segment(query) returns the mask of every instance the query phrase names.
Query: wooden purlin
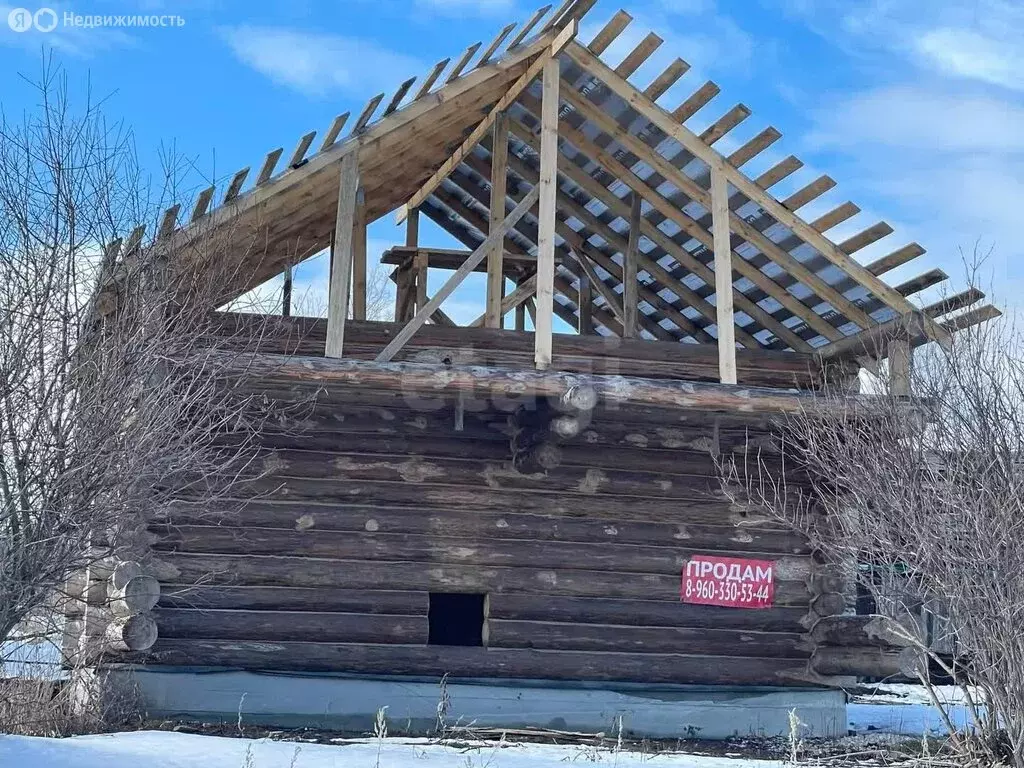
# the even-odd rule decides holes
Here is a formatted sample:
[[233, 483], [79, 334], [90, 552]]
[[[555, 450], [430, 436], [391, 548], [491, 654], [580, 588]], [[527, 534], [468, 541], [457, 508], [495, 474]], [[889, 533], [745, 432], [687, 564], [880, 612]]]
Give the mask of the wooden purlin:
[[[704, 163], [723, 172], [730, 183], [780, 223], [813, 247], [826, 258], [898, 312], [913, 311], [913, 305], [838, 249], [836, 245], [814, 230], [798, 216], [785, 208], [772, 196], [756, 186], [751, 180], [733, 166], [719, 153], [710, 147], [626, 81], [616, 76], [613, 71], [581, 45], [571, 44], [567, 49], [570, 56], [613, 90], [644, 117], [678, 141]], [[924, 322], [930, 336], [941, 343], [948, 343], [950, 334], [929, 318]]]

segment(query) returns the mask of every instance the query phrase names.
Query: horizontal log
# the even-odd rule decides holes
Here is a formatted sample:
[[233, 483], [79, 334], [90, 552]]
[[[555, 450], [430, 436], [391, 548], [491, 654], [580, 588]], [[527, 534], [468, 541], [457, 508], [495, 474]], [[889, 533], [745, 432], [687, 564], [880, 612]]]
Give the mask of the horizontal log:
[[165, 587], [160, 598], [160, 609], [223, 609], [298, 612], [302, 611], [414, 616], [427, 616], [429, 600], [428, 592], [373, 589], [361, 589], [351, 590], [326, 587], [310, 588], [267, 586], [228, 586], [208, 584], [199, 584], [189, 587]]
[[[717, 351], [714, 346], [555, 333], [553, 339], [553, 366], [558, 370], [602, 371], [626, 375], [633, 373], [652, 375], [655, 368], [669, 378], [693, 378], [694, 373], [717, 381]], [[494, 329], [424, 327], [410, 340], [404, 353], [411, 354], [425, 347], [447, 347], [476, 352], [497, 363], [500, 359], [533, 363], [534, 334]], [[219, 318], [225, 334], [237, 334], [240, 342], [251, 339], [259, 334], [263, 349], [292, 353], [300, 346], [322, 356], [326, 337], [326, 321], [309, 318], [282, 318], [248, 317], [225, 313]], [[754, 377], [766, 385], [788, 387], [820, 380], [822, 367], [812, 354], [741, 349], [736, 352], [740, 383], [751, 383], [745, 377]], [[373, 357], [401, 330], [402, 324], [355, 321], [346, 325], [346, 354], [368, 359]]]
[[[830, 407], [829, 401], [796, 391], [676, 380], [663, 380], [633, 376], [564, 373], [554, 370], [508, 369], [479, 366], [462, 367], [400, 362], [380, 363], [357, 360], [299, 356], [292, 357], [260, 353], [244, 354], [210, 351], [205, 356], [224, 375], [253, 376], [272, 381], [302, 384], [312, 387], [366, 388], [424, 397], [447, 394], [501, 401], [507, 405], [533, 402], [540, 398], [560, 398], [574, 386], [593, 387], [602, 403], [625, 405], [632, 403], [670, 409], [754, 413], [792, 413], [811, 412]], [[850, 407], [857, 403], [857, 396], [849, 396]]]
[[368, 645], [322, 643], [189, 640], [160, 639], [150, 653], [125, 657], [126, 661], [187, 666], [216, 666], [242, 669], [422, 676], [436, 680], [447, 674], [454, 678], [501, 678], [639, 682], [714, 685], [809, 685], [805, 660], [741, 658], [670, 654], [600, 653], [432, 646]]
[[319, 505], [281, 500], [257, 499], [237, 509], [233, 503], [226, 509], [208, 509], [200, 505], [176, 504], [162, 510], [161, 519], [175, 526], [190, 525], [239, 526], [316, 531], [334, 531], [419, 534], [458, 537], [591, 543], [615, 543], [657, 546], [683, 546], [696, 550], [741, 550], [773, 554], [807, 555], [811, 551], [809, 542], [797, 532], [729, 523], [727, 509], [721, 508], [722, 525], [688, 523], [687, 508], [679, 508], [676, 523], [627, 520], [606, 520], [584, 517], [468, 511], [463, 509], [434, 510], [426, 506], [413, 510], [369, 506]]
[[[637, 521], [751, 525], [782, 528], [782, 523], [772, 517], [740, 504], [732, 504], [720, 490], [701, 495], [694, 492], [694, 498], [639, 505], [633, 497], [604, 494], [586, 495], [562, 495], [552, 492], [525, 492], [502, 488], [468, 488], [456, 486], [435, 486], [397, 482], [291, 480], [287, 483], [256, 482], [247, 487], [265, 504], [301, 504], [319, 508], [362, 507], [368, 510], [385, 509], [460, 509], [467, 513], [474, 512], [527, 513], [615, 521]], [[199, 505], [206, 499], [182, 499], [175, 503]]]
[[160, 595], [160, 586], [157, 580], [151, 576], [145, 575], [137, 575], [127, 579], [122, 589], [113, 589], [108, 591], [107, 603], [110, 610], [115, 616], [124, 617], [132, 616], [149, 611], [156, 605]]
[[485, 644], [490, 647], [637, 653], [679, 653], [739, 657], [808, 658], [811, 648], [805, 636], [797, 633], [764, 632], [710, 628], [627, 626], [620, 625], [507, 620], [490, 618], [485, 624]]
[[135, 561], [121, 561], [116, 564], [111, 573], [109, 579], [109, 587], [113, 590], [121, 590], [125, 588], [130, 580], [138, 576], [144, 575], [143, 571], [139, 563]]
[[115, 618], [106, 626], [105, 633], [106, 640], [112, 650], [117, 651], [144, 651], [152, 647], [158, 637], [158, 628], [152, 617], [148, 614], [141, 614], [132, 616]]
[[[874, 616], [830, 616], [819, 619], [809, 630], [810, 638], [816, 643], [825, 646], [873, 646], [885, 648], [899, 648], [913, 645], [912, 640], [904, 634], [889, 620]], [[919, 629], [912, 628], [901, 631], [911, 633], [911, 637], [920, 635]], [[925, 638], [917, 637], [922, 643]]]
[[548, 622], [557, 621], [584, 624], [624, 624], [646, 627], [675, 627], [710, 628], [799, 633], [804, 631], [801, 621], [806, 614], [806, 608], [774, 607], [769, 609], [743, 610], [716, 606], [686, 604], [678, 600], [623, 599], [514, 594], [508, 593], [490, 593], [486, 602], [488, 618]]
[[[169, 585], [186, 587], [199, 584], [247, 586], [323, 587], [330, 588], [473, 592], [478, 593], [511, 592], [545, 595], [566, 595], [679, 601], [680, 574], [626, 573], [580, 569], [461, 565], [362, 560], [331, 560], [303, 557], [170, 553], [156, 553], [147, 567], [165, 578]], [[806, 606], [810, 596], [804, 583], [799, 581], [778, 581], [775, 588], [775, 604], [781, 606]]]
[[828, 676], [851, 676], [881, 678], [902, 676], [913, 677], [918, 657], [917, 651], [910, 648], [897, 650], [874, 647], [831, 647], [819, 646], [814, 652], [811, 659], [811, 667], [816, 673]]
[[[469, 565], [556, 568], [568, 563], [588, 570], [664, 574], [677, 577], [693, 555], [708, 553], [707, 549], [695, 550], [684, 541], [667, 541], [663, 547], [615, 543], [590, 543], [532, 540], [507, 540], [394, 533], [283, 529], [212, 526], [167, 526], [152, 544], [154, 551], [235, 555], [293, 556], [338, 560], [395, 561]], [[786, 555], [773, 557], [776, 580], [785, 581], [805, 581], [812, 575], [812, 558]], [[733, 548], [724, 540], [723, 554], [759, 559], [765, 554], [740, 547]]]
[[428, 620], [426, 615], [414, 616], [325, 612], [310, 612], [190, 609], [186, 610], [161, 608], [153, 612], [161, 637], [170, 638], [263, 640], [276, 641], [347, 642], [426, 644], [428, 640]]

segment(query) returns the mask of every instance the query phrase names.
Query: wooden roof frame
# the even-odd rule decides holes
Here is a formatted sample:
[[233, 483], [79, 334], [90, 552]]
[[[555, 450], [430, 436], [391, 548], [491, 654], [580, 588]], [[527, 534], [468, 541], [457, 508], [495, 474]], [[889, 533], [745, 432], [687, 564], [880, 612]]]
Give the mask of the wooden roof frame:
[[[144, 227], [138, 227], [114, 253], [121, 273], [145, 253], [184, 253], [192, 241], [209, 233], [245, 225], [265, 236], [269, 255], [234, 292], [250, 288], [335, 241], [345, 246], [335, 264], [353, 270], [357, 293], [365, 275], [365, 223], [398, 207], [397, 221], [410, 220], [406, 245], [415, 250], [420, 211], [462, 242], [471, 253], [442, 295], [486, 258], [489, 280], [484, 324], [494, 328], [511, 309], [531, 306], [538, 322], [538, 367], [550, 356], [549, 317], [554, 313], [584, 332], [718, 344], [723, 382], [734, 378], [735, 347], [815, 351], [824, 359], [847, 356], [885, 357], [877, 348], [882, 341], [947, 343], [953, 331], [998, 315], [993, 306], [972, 307], [985, 297], [975, 288], [923, 309], [910, 302], [911, 295], [946, 278], [938, 269], [893, 287], [881, 275], [925, 253], [913, 242], [866, 266], [854, 259], [855, 252], [893, 233], [882, 221], [837, 244], [826, 233], [861, 210], [847, 201], [811, 222], [798, 211], [836, 186], [824, 175], [781, 200], [770, 189], [803, 165], [791, 155], [754, 179], [741, 168], [782, 138], [770, 125], [727, 156], [714, 145], [752, 114], [738, 103], [698, 135], [684, 124], [720, 92], [713, 82], [704, 83], [670, 112], [656, 103], [690, 68], [677, 57], [642, 91], [629, 80], [664, 40], [651, 32], [614, 68], [600, 58], [633, 20], [626, 11], [618, 11], [586, 46], [576, 39], [578, 24], [596, 0], [566, 0], [549, 17], [550, 5], [536, 11], [513, 37], [514, 23], [502, 27], [474, 66], [469, 65], [482, 43], [470, 45], [443, 79], [450, 58], [437, 62], [408, 103], [416, 77], [403, 81], [377, 120], [372, 119], [385, 94], [375, 95], [357, 117], [347, 139], [338, 141], [349, 113], [334, 118], [317, 153], [306, 158], [316, 132], [302, 135], [283, 170], [276, 170], [283, 148], [268, 153], [249, 191], [241, 192], [250, 168], [234, 173], [220, 205], [213, 205], [214, 185], [200, 192], [187, 221], [178, 221], [179, 204], [162, 216], [155, 241], [143, 248]], [[440, 318], [441, 293], [432, 300], [424, 293], [428, 254], [403, 267], [412, 277], [399, 288], [412, 290], [410, 334], [429, 317]], [[340, 354], [348, 297], [331, 296], [333, 354]], [[338, 167], [347, 167], [340, 184], [355, 203], [338, 206]], [[502, 297], [504, 278], [514, 276], [518, 289]], [[523, 199], [539, 198], [536, 214], [521, 209]], [[348, 279], [332, 273], [331, 286], [347, 288]], [[518, 257], [511, 273], [502, 256], [507, 252]]]

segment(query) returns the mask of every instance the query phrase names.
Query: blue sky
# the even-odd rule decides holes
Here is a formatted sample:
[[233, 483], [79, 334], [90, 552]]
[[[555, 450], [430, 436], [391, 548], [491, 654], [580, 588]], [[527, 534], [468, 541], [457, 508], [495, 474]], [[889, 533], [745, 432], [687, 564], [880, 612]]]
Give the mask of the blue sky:
[[[781, 196], [826, 172], [839, 186], [801, 212], [810, 218], [849, 198], [864, 212], [829, 233], [836, 240], [885, 218], [897, 231], [858, 255], [865, 261], [916, 239], [930, 252], [889, 279], [896, 280], [938, 265], [961, 287], [958, 248], [995, 249], [990, 265], [998, 297], [1013, 304], [1024, 285], [1018, 222], [1024, 213], [1024, 4], [1011, 0], [600, 0], [583, 25], [580, 37], [586, 42], [620, 6], [636, 19], [604, 58], [613, 65], [651, 29], [666, 41], [631, 80], [642, 88], [678, 55], [693, 67], [660, 102], [671, 109], [709, 78], [723, 90], [687, 124], [698, 131], [740, 101], [754, 114], [718, 145], [723, 149], [738, 145], [771, 123], [784, 138], [744, 169], [755, 174], [789, 153], [799, 156], [806, 167], [772, 190]], [[360, 110], [367, 99], [413, 75], [424, 76], [433, 63], [481, 39], [486, 44], [506, 22], [526, 19], [537, 6], [520, 0], [291, 0], [284, 2], [209, 0], [97, 0], [48, 4], [57, 11], [81, 14], [177, 14], [186, 21], [183, 27], [132, 29], [59, 29], [17, 34], [1, 23], [11, 8], [0, 6], [0, 100], [8, 116], [32, 107], [32, 93], [18, 75], [38, 73], [43, 47], [53, 48], [75, 84], [109, 96], [106, 111], [132, 125], [144, 157], [156, 170], [158, 148], [172, 146], [193, 168], [184, 187], [195, 190], [244, 166], [258, 166], [266, 152], [280, 145], [290, 152], [301, 135], [314, 128], [323, 132], [336, 113]], [[482, 281], [475, 280], [453, 297], [450, 314], [463, 321], [480, 312]], [[389, 215], [371, 226], [370, 258], [404, 237]], [[302, 270], [303, 286], [316, 293], [326, 285], [322, 262]], [[423, 239], [430, 245], [453, 245], [444, 234], [426, 226]]]

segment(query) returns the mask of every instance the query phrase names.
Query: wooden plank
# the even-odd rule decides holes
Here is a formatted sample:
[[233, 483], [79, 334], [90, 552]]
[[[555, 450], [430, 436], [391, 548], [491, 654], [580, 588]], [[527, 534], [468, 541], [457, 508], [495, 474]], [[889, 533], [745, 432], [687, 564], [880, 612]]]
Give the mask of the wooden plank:
[[759, 187], [767, 189], [776, 184], [796, 171], [803, 167], [803, 163], [799, 159], [791, 155], [779, 162], [757, 177], [754, 183]]
[[885, 237], [894, 231], [888, 222], [879, 222], [864, 230], [839, 243], [837, 247], [844, 253], [851, 254]]
[[466, 49], [463, 54], [458, 60], [446, 79], [445, 84], [450, 83], [460, 76], [477, 50], [481, 47], [482, 42], [477, 42]]
[[329, 357], [341, 358], [343, 351], [345, 324], [347, 320], [354, 248], [353, 239], [358, 200], [359, 178], [358, 153], [348, 153], [341, 158], [340, 167], [339, 195], [337, 210], [337, 220], [332, 246], [332, 258], [328, 304], [328, 320], [325, 355]]
[[[466, 249], [420, 248], [405, 246], [395, 246], [382, 253], [381, 264], [408, 265], [421, 253], [425, 255], [430, 267], [435, 268], [453, 270], [458, 268], [473, 251]], [[503, 256], [503, 264], [521, 270], [530, 270], [536, 268], [536, 259], [533, 255], [514, 253], [505, 249]], [[486, 265], [480, 265], [476, 271], [486, 272]]]
[[717, 323], [720, 379], [723, 384], [737, 384], [735, 333], [735, 324], [733, 308], [732, 261], [731, 234], [729, 227], [729, 204], [728, 185], [725, 176], [713, 169], [711, 176], [711, 190], [714, 244], [715, 284], [716, 307], [718, 314]]
[[428, 640], [428, 619], [426, 614], [412, 616], [326, 612], [303, 612], [256, 610], [175, 609], [161, 607], [153, 611], [153, 617], [157, 623], [160, 637], [195, 640], [245, 638], [252, 641], [302, 641], [360, 643], [402, 643], [426, 645]]
[[223, 202], [227, 203], [237, 198], [240, 191], [248, 174], [250, 169], [246, 167], [237, 172], [233, 177], [225, 193]]
[[327, 132], [324, 136], [323, 140], [318, 151], [322, 152], [332, 147], [335, 143], [349, 117], [350, 113], [346, 112], [336, 116], [332, 121]]
[[738, 167], [745, 164], [781, 138], [781, 133], [773, 127], [769, 126], [732, 153], [729, 157], [729, 162]]
[[824, 232], [847, 220], [861, 211], [859, 207], [849, 201], [847, 201], [819, 217], [810, 223], [819, 232]]
[[911, 376], [912, 354], [909, 340], [904, 338], [893, 338], [888, 341], [887, 350], [887, 355], [889, 363], [889, 394], [896, 397], [908, 397], [911, 393]]
[[[782, 204], [791, 210], [795, 211], [812, 201], [836, 186], [836, 182], [832, 178], [827, 175], [822, 175], [812, 182], [808, 184], [783, 200]], [[729, 161], [732, 162], [732, 156]]]
[[538, 253], [535, 331], [535, 367], [543, 371], [551, 365], [555, 259], [555, 219], [557, 192], [559, 97], [560, 67], [557, 58], [548, 58], [544, 63], [542, 73], [542, 109], [540, 135], [540, 167], [538, 185], [534, 188], [539, 191], [538, 202]]
[[638, 322], [639, 309], [638, 282], [638, 261], [640, 252], [639, 243], [641, 232], [641, 215], [642, 197], [634, 191], [631, 196], [631, 209], [629, 221], [628, 244], [624, 254], [623, 269], [623, 292], [624, 336], [631, 338], [637, 337], [639, 333]]
[[[829, 261], [898, 312], [912, 312], [915, 308], [911, 303], [842, 251], [835, 245], [730, 164], [716, 151], [706, 145], [688, 129], [659, 107], [648, 100], [628, 82], [619, 77], [601, 61], [580, 45], [570, 44], [566, 49], [576, 62], [587, 68], [635, 109], [713, 169], [717, 168], [737, 190], [758, 204], [773, 218], [817, 250]], [[932, 338], [943, 344], [948, 343], [951, 335], [930, 318], [925, 318], [925, 326]], [[843, 312], [856, 321], [844, 307]]]
[[415, 82], [417, 78], [414, 76], [405, 81], [401, 84], [382, 114], [382, 118], [396, 111], [407, 93]]
[[369, 123], [376, 109], [384, 97], [385, 93], [380, 93], [369, 100], [353, 126], [352, 133], [357, 134], [364, 130]]
[[601, 55], [619, 36], [632, 21], [632, 16], [624, 10], [620, 9], [613, 16], [597, 34], [589, 44], [589, 49], [597, 55]]
[[267, 154], [256, 180], [256, 186], [260, 186], [266, 183], [273, 175], [274, 170], [279, 159], [283, 152], [283, 148], [277, 148]]
[[615, 69], [616, 74], [624, 78], [631, 76], [661, 45], [663, 41], [661, 37], [651, 32], [629, 53]]
[[342, 644], [306, 642], [265, 643], [256, 641], [162, 639], [137, 660], [155, 664], [312, 672], [340, 671], [363, 674], [437, 676], [447, 673], [457, 678], [485, 677], [598, 681], [628, 681], [677, 684], [799, 686], [825, 685], [825, 678], [810, 676], [805, 659], [740, 658], [675, 654], [644, 654], [496, 649], [480, 647]]
[[174, 204], [165, 211], [162, 217], [158, 230], [157, 239], [164, 239], [170, 236], [173, 232], [177, 224], [178, 215], [181, 207], [181, 204]]
[[[500, 311], [502, 317], [514, 309], [518, 312], [522, 305], [535, 294], [537, 277], [535, 273], [530, 277], [517, 283], [515, 290], [501, 300]], [[484, 327], [485, 323], [485, 316], [481, 315], [468, 325], [468, 327]]]
[[892, 270], [918, 257], [926, 252], [924, 248], [917, 243], [910, 243], [866, 265], [866, 269], [876, 275], [880, 275]]
[[524, 74], [512, 84], [505, 94], [442, 166], [432, 175], [397, 213], [395, 222], [402, 223], [409, 209], [417, 207], [429, 197], [474, 148], [491, 128], [496, 118], [507, 109], [544, 69], [548, 61], [555, 60], [559, 52], [564, 49], [576, 34], [576, 27], [574, 23], [566, 28], [539, 57], [535, 60]]
[[544, 15], [553, 7], [549, 4], [538, 9], [528, 20], [509, 44], [506, 50], [512, 50], [522, 43]]
[[302, 136], [289, 159], [287, 163], [287, 167], [292, 168], [298, 167], [304, 160], [306, 154], [316, 135], [316, 131], [312, 131]]
[[700, 138], [709, 145], [713, 144], [723, 137], [730, 131], [750, 116], [751, 112], [749, 108], [742, 104], [738, 104], [731, 109], [700, 134]]
[[423, 324], [474, 268], [478, 264], [485, 258], [490, 248], [504, 237], [533, 204], [538, 199], [539, 189], [535, 187], [524, 199], [505, 219], [501, 226], [495, 232], [490, 234], [484, 242], [450, 278], [434, 297], [429, 300], [424, 307], [419, 308], [415, 316], [377, 357], [377, 362], [382, 363], [391, 360], [394, 356]]
[[545, 32], [559, 25], [571, 9], [576, 4], [577, 0], [564, 0], [558, 8], [547, 21], [541, 31]]
[[285, 268], [282, 289], [282, 304], [281, 315], [288, 318], [291, 314], [293, 283], [293, 266], [290, 264]]
[[[505, 112], [495, 116], [492, 132], [491, 153], [491, 193], [489, 211], [489, 232], [497, 230], [505, 217], [506, 207], [508, 144], [508, 117]], [[498, 328], [503, 327], [503, 319], [502, 302], [505, 279], [503, 261], [503, 241], [498, 241], [487, 255], [487, 273], [485, 327]]]
[[690, 96], [678, 107], [672, 113], [673, 118], [679, 122], [683, 122], [690, 118], [720, 92], [720, 88], [713, 81], [708, 81]]
[[680, 58], [676, 58], [659, 76], [648, 85], [644, 92], [647, 97], [654, 101], [659, 98], [670, 88], [689, 70], [690, 66], [688, 63]]
[[413, 102], [430, 92], [431, 89], [444, 69], [450, 61], [450, 58], [445, 58], [436, 63], [413, 97]]
[[125, 241], [122, 259], [135, 253], [140, 249], [145, 232], [147, 228], [143, 223], [133, 229]]
[[578, 333], [582, 335], [589, 335], [594, 333], [592, 314], [592, 305], [593, 301], [592, 290], [592, 284], [588, 276], [584, 274], [579, 276], [578, 327]]
[[583, 271], [583, 275], [598, 292], [604, 300], [605, 304], [621, 325], [625, 328], [625, 316], [621, 301], [615, 293], [596, 273], [589, 259], [589, 252], [585, 250], [582, 254], [577, 254], [577, 261]]
[[365, 320], [367, 308], [367, 226], [363, 190], [361, 186], [357, 191], [357, 204], [353, 223], [352, 240], [352, 310], [353, 320]]
[[211, 185], [205, 189], [198, 195], [190, 216], [189, 221], [192, 222], [206, 214], [215, 192], [215, 186]]
[[516, 21], [509, 24], [501, 30], [491, 43], [485, 50], [478, 62], [476, 66], [479, 67], [486, 65], [490, 60], [496, 51], [516, 26]]

